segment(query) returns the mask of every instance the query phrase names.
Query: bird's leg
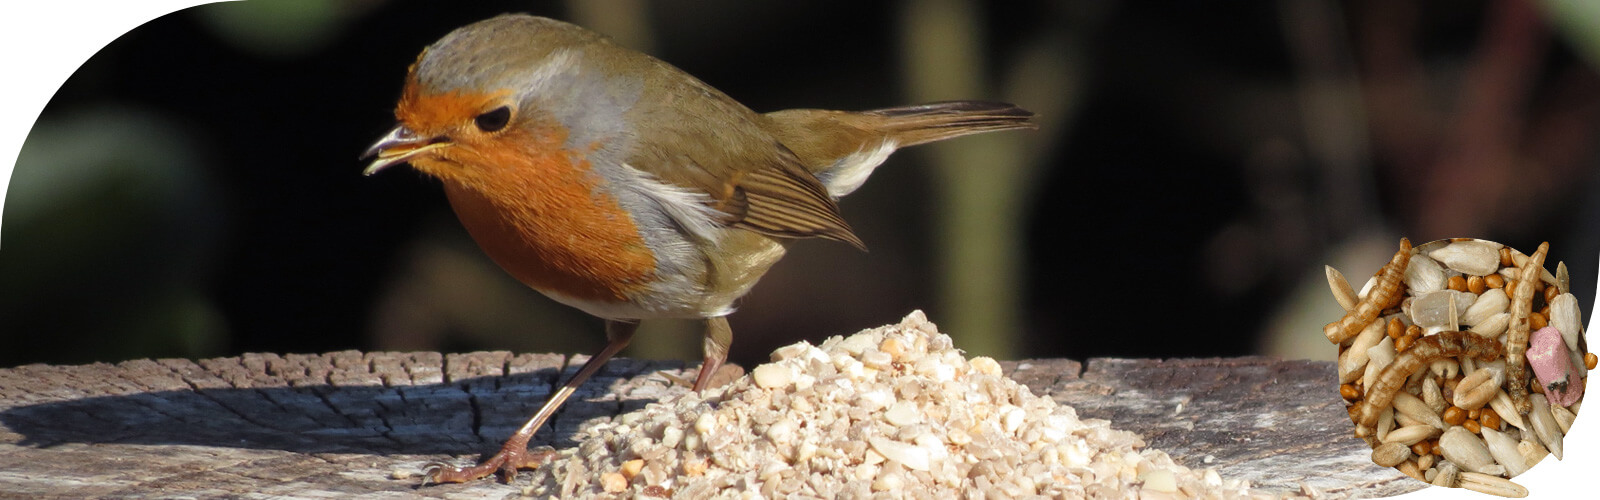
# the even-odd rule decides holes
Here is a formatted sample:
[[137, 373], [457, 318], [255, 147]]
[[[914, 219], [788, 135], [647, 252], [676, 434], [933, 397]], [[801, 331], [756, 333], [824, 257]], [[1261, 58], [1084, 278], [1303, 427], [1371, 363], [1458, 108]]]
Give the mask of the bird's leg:
[[518, 469], [530, 469], [542, 466], [555, 452], [547, 448], [531, 453], [526, 446], [536, 430], [541, 427], [574, 392], [583, 383], [608, 360], [628, 345], [638, 326], [638, 321], [616, 320], [607, 320], [606, 325], [608, 345], [585, 363], [575, 375], [545, 403], [535, 415], [507, 440], [497, 454], [473, 467], [459, 468], [440, 463], [426, 465], [423, 484], [436, 483], [458, 483], [479, 479], [500, 470], [504, 482], [510, 483], [515, 477]]
[[697, 393], [701, 393], [709, 384], [710, 380], [727, 358], [732, 339], [731, 329], [725, 317], [716, 317], [706, 319], [703, 345], [704, 357], [702, 366], [693, 386], [693, 390]]

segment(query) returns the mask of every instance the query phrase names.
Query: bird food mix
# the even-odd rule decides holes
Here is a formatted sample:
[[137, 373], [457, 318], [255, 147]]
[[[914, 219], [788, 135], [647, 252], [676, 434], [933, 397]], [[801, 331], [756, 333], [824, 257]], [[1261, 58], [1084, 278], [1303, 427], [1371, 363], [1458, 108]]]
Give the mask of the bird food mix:
[[1580, 312], [1564, 262], [1552, 273], [1544, 267], [1549, 243], [1542, 244], [1531, 256], [1497, 243], [1472, 238], [1434, 241], [1414, 248], [1404, 239], [1394, 257], [1357, 294], [1337, 269], [1326, 268], [1331, 289], [1347, 314], [1324, 329], [1327, 338], [1339, 347], [1339, 389], [1355, 425], [1355, 435], [1373, 446], [1372, 461], [1435, 485], [1466, 488], [1506, 496], [1527, 496], [1527, 490], [1510, 481], [1548, 455], [1563, 457], [1563, 442], [1580, 407], [1588, 370], [1595, 368], [1596, 355], [1588, 351]]
[[803, 342], [779, 349], [746, 377], [703, 397], [688, 393], [580, 430], [581, 445], [565, 450], [537, 472], [526, 494], [567, 498], [660, 497], [687, 498], [863, 498], [889, 494], [909, 498], [1005, 498], [1041, 495], [1052, 498], [1250, 498], [1248, 482], [1222, 479], [1213, 469], [1193, 470], [1174, 463], [1165, 452], [1147, 448], [1136, 434], [1113, 429], [1106, 420], [1079, 419], [1074, 409], [1037, 395], [1001, 374], [999, 363], [987, 357], [967, 358], [918, 311], [901, 322], [813, 345]]

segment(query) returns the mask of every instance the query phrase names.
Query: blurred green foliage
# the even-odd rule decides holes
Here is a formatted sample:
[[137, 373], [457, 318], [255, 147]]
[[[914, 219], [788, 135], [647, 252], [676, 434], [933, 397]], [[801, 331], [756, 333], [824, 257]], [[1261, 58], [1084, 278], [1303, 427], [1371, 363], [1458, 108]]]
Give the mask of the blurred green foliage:
[[193, 132], [150, 112], [106, 105], [40, 120], [20, 152], [5, 211], [3, 258], [0, 262], [0, 321], [10, 332], [5, 337], [8, 349], [0, 349], [0, 366], [22, 361], [83, 362], [124, 357], [129, 351], [151, 356], [199, 356], [221, 352], [227, 333], [204, 288], [225, 214], [213, 195], [216, 191], [199, 167]]

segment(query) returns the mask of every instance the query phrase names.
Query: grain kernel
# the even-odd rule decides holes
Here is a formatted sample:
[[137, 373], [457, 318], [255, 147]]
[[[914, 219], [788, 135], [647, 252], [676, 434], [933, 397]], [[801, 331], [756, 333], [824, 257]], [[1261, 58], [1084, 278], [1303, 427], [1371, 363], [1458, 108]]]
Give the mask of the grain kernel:
[[1473, 275], [1466, 279], [1466, 285], [1467, 289], [1470, 293], [1482, 295], [1488, 288], [1484, 277]]
[[1406, 445], [1399, 443], [1387, 443], [1374, 448], [1371, 457], [1372, 461], [1380, 466], [1393, 467], [1398, 465], [1411, 457], [1411, 450]]
[[625, 479], [630, 480], [637, 476], [644, 466], [644, 459], [635, 459], [624, 462], [621, 466], [619, 471]]
[[1397, 353], [1403, 353], [1410, 347], [1417, 337], [1405, 336], [1394, 342], [1394, 346]]
[[1491, 428], [1497, 430], [1501, 430], [1502, 419], [1492, 408], [1484, 408], [1480, 417], [1480, 424], [1484, 427]]
[[[1554, 287], [1545, 287], [1543, 294], [1546, 305], [1547, 304], [1554, 302], [1556, 298], [1559, 294], [1559, 289]], [[1540, 284], [1544, 281], [1540, 280]]]
[[1467, 411], [1459, 407], [1452, 405], [1443, 411], [1442, 418], [1445, 423], [1451, 425], [1460, 425], [1467, 420]]
[[1472, 433], [1477, 434], [1481, 432], [1481, 428], [1479, 423], [1475, 420], [1467, 420], [1461, 425], [1464, 429]]
[[1484, 277], [1484, 284], [1489, 288], [1494, 289], [1503, 288], [1506, 284], [1505, 278], [1499, 274], [1491, 274]]
[[1500, 267], [1509, 267], [1514, 265], [1514, 263], [1510, 248], [1502, 246], [1500, 250]]
[[1354, 401], [1361, 398], [1362, 395], [1360, 391], [1356, 389], [1354, 385], [1348, 383], [1340, 385], [1340, 395], [1347, 401]]
[[1390, 338], [1397, 339], [1403, 335], [1405, 330], [1405, 326], [1398, 317], [1391, 317], [1387, 327], [1386, 335]]
[[624, 478], [622, 474], [615, 472], [610, 472], [602, 475], [600, 480], [603, 490], [608, 493], [618, 493], [627, 489], [628, 481]]
[[1597, 355], [1593, 351], [1585, 354], [1584, 358], [1584, 362], [1588, 370], [1592, 370], [1596, 369], [1597, 363], [1600, 359], [1597, 359]]
[[1535, 331], [1542, 329], [1548, 326], [1548, 321], [1545, 315], [1537, 312], [1529, 313], [1529, 326], [1530, 330]]
[[1419, 337], [1423, 334], [1421, 326], [1416, 325], [1410, 325], [1406, 330], [1404, 336], [1415, 337]]
[[1467, 282], [1461, 275], [1455, 275], [1448, 278], [1446, 285], [1448, 289], [1456, 291], [1467, 291]]
[[1420, 441], [1411, 446], [1412, 453], [1418, 456], [1428, 455], [1432, 450], [1431, 441], [1425, 440], [1424, 441]]

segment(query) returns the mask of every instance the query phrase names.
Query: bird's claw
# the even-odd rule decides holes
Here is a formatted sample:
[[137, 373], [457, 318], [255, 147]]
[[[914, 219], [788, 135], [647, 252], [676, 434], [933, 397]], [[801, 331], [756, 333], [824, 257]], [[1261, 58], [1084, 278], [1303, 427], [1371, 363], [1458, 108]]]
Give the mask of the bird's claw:
[[431, 484], [462, 483], [485, 477], [497, 471], [501, 473], [503, 482], [510, 483], [514, 480], [519, 469], [532, 469], [540, 467], [555, 455], [554, 448], [542, 447], [532, 451], [520, 446], [509, 450], [503, 449], [492, 457], [473, 467], [460, 468], [441, 462], [432, 462], [423, 466], [423, 479], [420, 488]]
[[432, 484], [440, 484], [435, 475], [449, 465], [442, 462], [430, 462], [422, 467], [422, 481], [419, 487], [426, 487]]

